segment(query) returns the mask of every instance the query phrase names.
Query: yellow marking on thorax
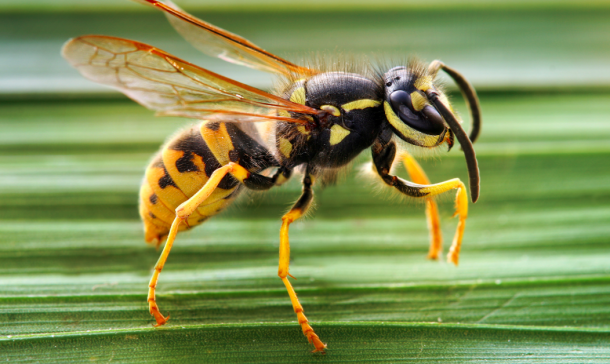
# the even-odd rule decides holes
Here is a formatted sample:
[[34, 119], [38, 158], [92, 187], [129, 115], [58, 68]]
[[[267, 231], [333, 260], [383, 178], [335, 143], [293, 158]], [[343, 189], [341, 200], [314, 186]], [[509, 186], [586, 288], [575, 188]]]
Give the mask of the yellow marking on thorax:
[[306, 101], [305, 89], [303, 86], [296, 88], [293, 92], [290, 97], [290, 101], [296, 103], [300, 104], [305, 105]]
[[380, 105], [381, 103], [380, 101], [371, 99], [359, 99], [361, 100], [356, 100], [342, 105], [341, 107], [347, 112], [349, 112], [356, 109], [363, 109], [371, 107], [376, 107]]
[[234, 148], [231, 137], [229, 135], [225, 123], [219, 123], [218, 130], [213, 130], [207, 127], [208, 122], [203, 122], [200, 129], [201, 135], [214, 156], [220, 164], [224, 166], [230, 162], [229, 154]]
[[439, 144], [439, 136], [435, 136], [422, 133], [416, 130], [409, 127], [395, 114], [390, 105], [386, 100], [384, 103], [384, 108], [386, 116], [391, 125], [400, 133], [406, 137], [414, 141], [421, 143], [422, 146], [429, 147], [433, 147]]
[[413, 107], [415, 111], [420, 111], [424, 108], [427, 103], [427, 101], [419, 92], [415, 91], [414, 92], [410, 94]]
[[301, 126], [297, 126], [297, 130], [300, 131], [298, 132], [304, 135], [309, 135], [310, 133], [311, 132], [307, 130], [305, 126], [299, 125]]
[[287, 158], [290, 158], [290, 155], [293, 149], [293, 145], [290, 142], [290, 141], [284, 138], [280, 137], [279, 140], [279, 149], [282, 155], [283, 155]]
[[320, 108], [320, 109], [325, 111], [336, 117], [340, 116], [341, 114], [340, 110], [334, 106], [330, 105], [322, 105]]
[[331, 145], [335, 145], [340, 143], [344, 138], [350, 134], [350, 131], [337, 124], [336, 124], [332, 126], [330, 130], [331, 132], [329, 141]]

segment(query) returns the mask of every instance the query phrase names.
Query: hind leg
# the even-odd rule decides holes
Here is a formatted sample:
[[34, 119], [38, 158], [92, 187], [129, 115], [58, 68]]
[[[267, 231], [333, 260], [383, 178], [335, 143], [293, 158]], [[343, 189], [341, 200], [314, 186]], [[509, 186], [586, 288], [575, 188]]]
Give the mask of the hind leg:
[[181, 224], [185, 222], [188, 218], [213, 192], [224, 177], [229, 173], [247, 187], [253, 189], [267, 189], [273, 186], [278, 175], [277, 172], [274, 177], [268, 177], [250, 172], [243, 167], [236, 163], [231, 162], [213, 172], [206, 184], [194, 195], [189, 199], [176, 208], [176, 216], [172, 223], [164, 248], [155, 266], [149, 285], [148, 300], [150, 313], [154, 316], [158, 326], [165, 324], [169, 318], [162, 315], [156, 302], [155, 293], [159, 276], [166, 262]]

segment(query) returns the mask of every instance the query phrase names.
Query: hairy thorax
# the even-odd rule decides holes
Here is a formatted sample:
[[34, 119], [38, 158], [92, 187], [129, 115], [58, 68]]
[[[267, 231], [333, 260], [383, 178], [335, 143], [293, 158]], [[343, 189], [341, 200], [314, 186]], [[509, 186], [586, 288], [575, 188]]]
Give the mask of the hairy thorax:
[[284, 166], [291, 167], [306, 163], [322, 167], [333, 168], [343, 166], [372, 144], [378, 134], [384, 119], [382, 101], [383, 90], [376, 82], [359, 74], [340, 72], [325, 72], [304, 80], [297, 80], [284, 91], [282, 96], [294, 102], [325, 111], [321, 116], [305, 116], [313, 119], [318, 127], [310, 128], [294, 123], [278, 122], [276, 128], [276, 141], [280, 162]]

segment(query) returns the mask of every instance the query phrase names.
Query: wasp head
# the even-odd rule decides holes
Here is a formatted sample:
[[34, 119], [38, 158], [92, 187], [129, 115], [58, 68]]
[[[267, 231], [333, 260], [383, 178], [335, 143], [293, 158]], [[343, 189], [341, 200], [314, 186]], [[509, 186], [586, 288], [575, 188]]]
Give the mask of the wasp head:
[[385, 115], [395, 134], [403, 140], [411, 144], [429, 148], [435, 147], [447, 141], [449, 150], [453, 145], [453, 134], [447, 126], [438, 110], [428, 102], [425, 92], [433, 84], [430, 76], [413, 72], [409, 68], [401, 66], [391, 69], [383, 75], [385, 94], [384, 107]]

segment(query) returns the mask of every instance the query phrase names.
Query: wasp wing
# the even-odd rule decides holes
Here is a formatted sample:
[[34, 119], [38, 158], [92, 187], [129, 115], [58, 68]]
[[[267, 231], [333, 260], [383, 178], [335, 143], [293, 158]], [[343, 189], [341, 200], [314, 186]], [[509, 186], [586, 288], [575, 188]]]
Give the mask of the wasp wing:
[[137, 102], [164, 115], [175, 115], [203, 119], [211, 113], [221, 113], [245, 116], [250, 120], [271, 119], [308, 124], [307, 117], [299, 118], [294, 117], [287, 112], [310, 115], [318, 114], [317, 110], [282, 98], [230, 79], [189, 63], [151, 46], [131, 40], [105, 36], [92, 35], [75, 38], [67, 42], [62, 49], [63, 56], [86, 77], [96, 82], [116, 88]]
[[202, 52], [211, 56], [220, 58], [228, 62], [237, 64], [268, 72], [286, 75], [295, 74], [303, 76], [309, 76], [319, 73], [318, 71], [296, 65], [262, 49], [246, 39], [197, 18], [185, 12], [169, 0], [162, 1], [154, 0], [134, 0], [140, 3], [151, 5], [165, 12], [170, 24], [190, 43]]

